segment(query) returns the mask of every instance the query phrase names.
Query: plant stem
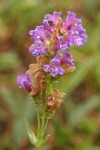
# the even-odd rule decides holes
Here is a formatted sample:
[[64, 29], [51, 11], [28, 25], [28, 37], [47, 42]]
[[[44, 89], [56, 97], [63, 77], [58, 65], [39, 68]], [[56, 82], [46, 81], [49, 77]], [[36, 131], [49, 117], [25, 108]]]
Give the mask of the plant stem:
[[41, 128], [41, 136], [43, 139], [44, 132], [45, 120], [45, 116], [46, 118], [45, 114], [46, 116], [45, 111], [45, 107], [43, 107], [42, 119]]
[[[38, 108], [39, 104], [39, 102], [37, 106], [36, 104], [36, 110], [37, 116], [38, 126], [37, 137], [37, 141], [38, 139], [36, 146], [36, 150], [40, 150], [41, 145], [43, 145], [44, 140], [45, 137], [44, 136], [47, 126], [48, 122], [47, 112], [46, 109], [48, 100], [48, 96], [51, 91], [51, 86], [50, 79], [49, 79], [46, 89], [46, 93], [44, 103], [43, 102], [42, 114], [40, 114], [39, 107]], [[41, 142], [42, 140], [43, 142]]]
[[36, 108], [37, 116], [38, 124], [38, 128], [37, 135], [39, 138], [40, 134], [40, 116], [38, 108]]
[[36, 150], [40, 150], [40, 147], [36, 147]]
[[45, 123], [44, 129], [44, 133], [43, 133], [44, 135], [48, 124], [48, 119], [49, 121], [48, 117]]

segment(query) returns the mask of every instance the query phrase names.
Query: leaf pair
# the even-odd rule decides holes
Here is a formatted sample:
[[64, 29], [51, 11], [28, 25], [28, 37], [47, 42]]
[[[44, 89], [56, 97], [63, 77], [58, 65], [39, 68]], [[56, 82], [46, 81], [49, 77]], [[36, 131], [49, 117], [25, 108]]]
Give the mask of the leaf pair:
[[34, 146], [39, 147], [40, 145], [44, 145], [47, 141], [50, 135], [48, 135], [44, 138], [37, 138], [36, 136], [29, 125], [29, 124], [25, 119], [25, 124], [27, 131], [29, 139], [32, 145], [36, 145]]

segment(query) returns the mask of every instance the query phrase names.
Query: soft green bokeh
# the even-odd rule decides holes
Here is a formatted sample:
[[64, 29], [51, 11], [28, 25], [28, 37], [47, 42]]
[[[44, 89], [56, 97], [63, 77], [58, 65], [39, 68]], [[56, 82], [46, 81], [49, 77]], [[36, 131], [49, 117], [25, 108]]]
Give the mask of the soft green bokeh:
[[19, 74], [23, 74], [28, 68], [29, 64], [35, 61], [33, 57], [29, 54], [28, 49], [29, 46], [32, 42], [29, 37], [28, 33], [30, 29], [34, 29], [36, 25], [40, 25], [44, 15], [47, 13], [51, 13], [55, 10], [58, 11], [62, 11], [63, 17], [65, 17], [67, 11], [71, 10], [76, 12], [78, 18], [82, 18], [83, 24], [87, 31], [88, 41], [84, 46], [80, 48], [76, 47], [72, 47], [71, 51], [75, 60], [75, 64], [76, 68], [75, 72], [63, 78], [59, 82], [56, 86], [60, 88], [61, 91], [66, 93], [64, 100], [59, 110], [55, 115], [48, 127], [47, 132], [51, 134], [48, 142], [46, 146], [40, 150], [54, 150], [52, 149], [61, 150], [100, 150], [100, 51], [100, 0], [83, 0], [85, 1], [77, 0], [1, 0], [0, 3], [0, 96], [0, 150], [35, 150], [29, 142], [25, 130], [24, 119], [27, 119], [32, 125], [34, 132], [37, 127], [34, 106], [33, 102], [26, 92], [19, 88], [16, 82], [16, 76]]

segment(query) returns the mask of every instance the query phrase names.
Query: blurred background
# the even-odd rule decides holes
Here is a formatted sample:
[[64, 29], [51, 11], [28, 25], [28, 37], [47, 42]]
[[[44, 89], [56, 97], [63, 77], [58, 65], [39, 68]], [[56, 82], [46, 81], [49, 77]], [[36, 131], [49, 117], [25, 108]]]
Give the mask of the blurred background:
[[54, 10], [58, 11], [62, 11], [64, 17], [66, 16], [66, 12], [70, 10], [75, 11], [78, 18], [82, 18], [83, 24], [87, 31], [88, 38], [88, 42], [82, 47], [72, 47], [71, 51], [75, 60], [75, 64], [76, 68], [75, 72], [69, 75], [60, 81], [59, 80], [58, 88], [60, 84], [61, 91], [66, 93], [64, 100], [61, 107], [57, 112], [53, 119], [49, 121], [49, 124], [47, 132], [51, 134], [48, 143], [40, 150], [100, 150], [100, 0], [36, 0], [1, 0], [0, 3], [0, 150], [35, 150], [35, 148], [30, 144], [28, 140], [24, 123], [24, 119], [27, 119], [32, 126], [34, 132], [36, 128], [36, 117], [34, 108], [34, 104], [32, 100], [29, 96], [24, 90], [20, 89], [16, 83], [16, 76], [20, 74], [24, 74], [27, 69], [29, 64], [34, 62], [34, 59], [28, 51], [28, 47], [33, 43], [28, 34], [30, 29], [34, 29], [36, 25], [40, 25], [44, 15], [48, 13], [52, 13]]

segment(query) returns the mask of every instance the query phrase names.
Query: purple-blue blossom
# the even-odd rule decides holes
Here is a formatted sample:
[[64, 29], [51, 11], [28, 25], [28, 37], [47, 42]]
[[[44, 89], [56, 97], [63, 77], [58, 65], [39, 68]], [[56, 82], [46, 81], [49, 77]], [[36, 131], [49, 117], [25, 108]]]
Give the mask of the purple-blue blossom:
[[62, 37], [64, 36], [57, 36], [59, 48], [61, 51], [64, 51], [68, 49], [68, 42], [65, 40], [67, 39]]
[[52, 32], [52, 30], [49, 23], [48, 24], [48, 20], [44, 19], [42, 22], [42, 23], [44, 26], [45, 31], [47, 34], [51, 34]]
[[43, 39], [41, 40], [46, 41], [47, 39], [45, 32], [45, 30], [43, 24], [42, 26], [37, 26], [35, 30], [31, 30], [30, 29], [29, 34], [33, 40]]
[[75, 12], [68, 12], [68, 15], [66, 19], [66, 22], [64, 22], [62, 28], [63, 32], [65, 32], [67, 34], [66, 39], [66, 40], [69, 44], [69, 46], [74, 46], [72, 45], [81, 46], [83, 45], [87, 42], [88, 38], [86, 34], [86, 30], [83, 28], [81, 19], [76, 18], [76, 16]]
[[52, 21], [54, 25], [57, 25], [58, 21], [58, 18], [62, 19], [61, 16], [62, 12], [58, 12], [54, 11], [53, 14], [49, 14], [45, 15], [45, 17], [44, 18], [49, 21]]
[[54, 77], [57, 75], [63, 75], [64, 74], [64, 70], [61, 66], [61, 63], [59, 59], [54, 58], [54, 59], [51, 60], [50, 64], [44, 65], [43, 70], [46, 72], [50, 72], [50, 74]]
[[70, 52], [67, 52], [63, 54], [57, 54], [55, 57], [55, 58], [60, 60], [61, 64], [62, 65], [67, 64], [71, 67], [75, 66], [74, 65], [74, 60], [72, 58], [72, 54], [71, 56]]
[[29, 52], [34, 56], [45, 55], [47, 50], [47, 48], [45, 44], [46, 43], [44, 43], [41, 41], [38, 40], [34, 42], [34, 44], [29, 47]]
[[29, 93], [31, 89], [30, 86], [31, 85], [33, 81], [32, 76], [31, 74], [23, 74], [25, 75], [21, 75], [17, 76], [17, 83], [19, 86], [20, 87], [28, 91]]
[[74, 65], [74, 60], [72, 58], [70, 53], [68, 52], [64, 54], [62, 59], [62, 63], [65, 64], [66, 63], [71, 67], [75, 66]]

